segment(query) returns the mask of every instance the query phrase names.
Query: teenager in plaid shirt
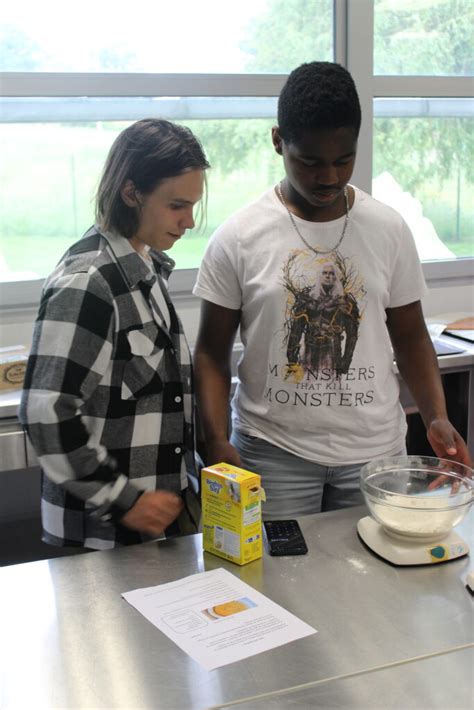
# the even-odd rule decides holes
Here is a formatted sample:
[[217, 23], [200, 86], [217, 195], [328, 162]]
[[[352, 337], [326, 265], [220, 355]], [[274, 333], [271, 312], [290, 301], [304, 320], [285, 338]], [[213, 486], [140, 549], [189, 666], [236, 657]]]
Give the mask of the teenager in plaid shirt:
[[200, 510], [192, 486], [188, 486], [188, 474], [194, 475], [194, 407], [191, 361], [182, 326], [168, 294], [167, 279], [175, 263], [164, 253], [194, 225], [193, 210], [202, 197], [207, 161], [201, 146], [189, 129], [160, 119], [137, 121], [118, 136], [109, 153], [97, 194], [96, 225], [68, 250], [45, 283], [36, 324], [19, 414], [35, 450], [42, 470], [42, 504], [43, 540], [49, 544], [102, 549], [149, 540], [160, 536], [196, 532]]

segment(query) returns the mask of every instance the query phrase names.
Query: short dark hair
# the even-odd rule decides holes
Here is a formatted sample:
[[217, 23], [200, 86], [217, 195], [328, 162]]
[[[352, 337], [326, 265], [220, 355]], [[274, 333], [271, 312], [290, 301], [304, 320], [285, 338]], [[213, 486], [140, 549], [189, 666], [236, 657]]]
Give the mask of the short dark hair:
[[188, 128], [162, 119], [149, 118], [137, 121], [120, 133], [113, 143], [106, 160], [96, 196], [96, 220], [102, 228], [115, 230], [129, 239], [137, 232], [139, 224], [139, 212], [137, 208], [126, 205], [121, 196], [121, 189], [127, 180], [131, 180], [140, 193], [149, 194], [166, 178], [175, 177], [193, 169], [207, 169], [209, 165], [200, 142]]
[[296, 141], [305, 133], [312, 130], [333, 129], [344, 127], [352, 127], [358, 137], [361, 123], [361, 111], [358, 93], [351, 75], [346, 69], [337, 63], [325, 62], [304, 63], [291, 72], [280, 94], [278, 105], [278, 120], [280, 136], [288, 143]]

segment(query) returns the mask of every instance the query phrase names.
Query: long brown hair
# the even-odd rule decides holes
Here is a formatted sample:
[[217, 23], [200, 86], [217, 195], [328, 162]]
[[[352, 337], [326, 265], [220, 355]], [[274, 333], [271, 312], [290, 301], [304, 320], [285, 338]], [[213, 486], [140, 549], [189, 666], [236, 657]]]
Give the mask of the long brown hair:
[[101, 227], [107, 230], [115, 230], [127, 238], [131, 238], [139, 228], [139, 212], [137, 208], [126, 205], [121, 196], [121, 189], [127, 180], [131, 180], [140, 193], [149, 194], [166, 178], [174, 177], [193, 169], [207, 169], [209, 165], [200, 142], [188, 128], [162, 119], [149, 118], [138, 121], [121, 132], [112, 145], [105, 163], [102, 176], [96, 193], [96, 220]]

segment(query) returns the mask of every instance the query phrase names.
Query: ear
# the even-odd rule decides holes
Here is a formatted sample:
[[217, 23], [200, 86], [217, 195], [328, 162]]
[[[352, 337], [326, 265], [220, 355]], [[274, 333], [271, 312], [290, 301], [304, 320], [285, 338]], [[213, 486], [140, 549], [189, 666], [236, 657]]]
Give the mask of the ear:
[[139, 201], [137, 197], [137, 191], [134, 183], [131, 179], [127, 179], [121, 188], [120, 192], [122, 199], [127, 206], [132, 207], [136, 207], [139, 205]]
[[282, 147], [283, 141], [280, 135], [279, 128], [278, 126], [274, 126], [272, 129], [272, 142], [275, 150], [277, 154], [282, 155]]

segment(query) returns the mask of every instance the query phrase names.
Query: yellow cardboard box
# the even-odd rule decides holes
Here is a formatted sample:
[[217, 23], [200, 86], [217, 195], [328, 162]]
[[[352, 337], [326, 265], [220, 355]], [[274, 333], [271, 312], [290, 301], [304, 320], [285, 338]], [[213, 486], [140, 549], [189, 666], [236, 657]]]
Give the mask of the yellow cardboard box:
[[28, 350], [21, 344], [16, 346], [4, 347], [0, 348], [0, 391], [18, 389], [22, 389], [28, 358]]
[[264, 495], [260, 475], [225, 463], [220, 463], [203, 469], [201, 473], [202, 493], [202, 522], [204, 550], [241, 565], [262, 557], [262, 532], [261, 501]]

